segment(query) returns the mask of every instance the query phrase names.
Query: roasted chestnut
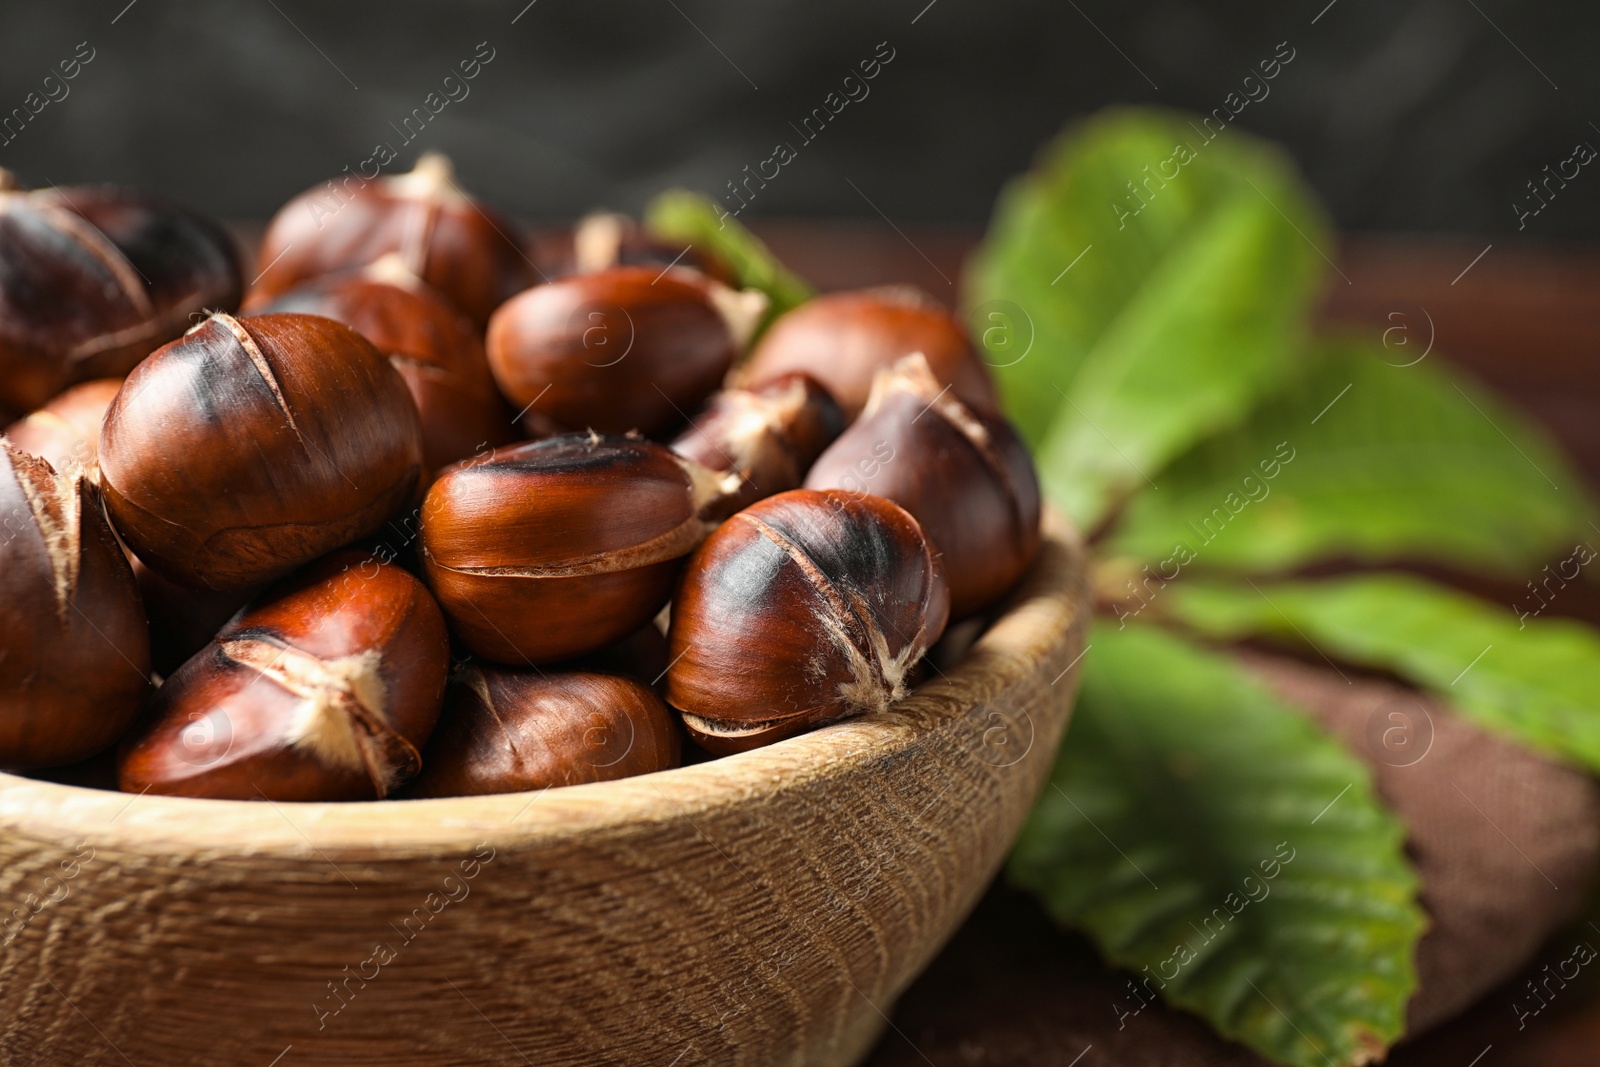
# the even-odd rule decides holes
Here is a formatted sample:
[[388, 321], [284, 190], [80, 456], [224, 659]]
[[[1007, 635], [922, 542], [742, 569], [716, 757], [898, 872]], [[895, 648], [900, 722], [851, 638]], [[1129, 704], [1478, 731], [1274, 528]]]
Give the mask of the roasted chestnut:
[[260, 302], [268, 301], [312, 278], [370, 264], [388, 253], [399, 253], [408, 269], [457, 304], [481, 329], [497, 305], [534, 282], [534, 267], [520, 249], [518, 229], [508, 220], [463, 192], [455, 182], [449, 160], [440, 154], [425, 153], [408, 174], [367, 179], [350, 173], [302, 193], [277, 212], [263, 238], [257, 266], [260, 275], [252, 290]]
[[377, 529], [418, 492], [422, 467], [421, 432], [415, 406], [400, 375], [364, 337], [338, 322], [315, 316], [284, 314], [239, 319], [218, 314], [150, 357], [129, 378], [108, 412], [101, 433], [100, 466], [108, 506], [119, 533], [144, 563], [180, 584], [228, 591], [263, 584]]
[[844, 416], [830, 394], [808, 374], [787, 374], [751, 390], [729, 389], [714, 394], [690, 427], [671, 443], [674, 450], [714, 470], [738, 472], [742, 479], [740, 491], [727, 502], [723, 518], [766, 496], [800, 487], [815, 458], [845, 429]]
[[424, 756], [425, 770], [407, 795], [423, 798], [516, 792], [624, 778], [679, 766], [681, 755], [680, 731], [665, 705], [650, 688], [630, 678], [587, 672], [549, 673], [470, 665], [454, 678], [439, 727]]
[[514, 441], [512, 417], [494, 385], [476, 329], [454, 306], [409, 271], [398, 256], [391, 255], [360, 271], [316, 279], [265, 303], [254, 292], [246, 302], [247, 311], [305, 313], [332, 318], [356, 329], [384, 353], [405, 380], [418, 409], [422, 427], [425, 463], [429, 473], [484, 449]]
[[809, 488], [871, 493], [895, 501], [915, 516], [944, 559], [953, 618], [961, 619], [992, 604], [1013, 587], [1032, 562], [1040, 549], [1040, 489], [1028, 450], [1005, 417], [971, 409], [937, 381], [922, 354], [912, 354], [879, 374], [863, 415], [814, 463], [804, 483]]
[[105, 413], [121, 386], [122, 379], [110, 378], [82, 383], [67, 390], [23, 419], [6, 428], [4, 438], [19, 449], [46, 460], [57, 471], [64, 472], [71, 468], [83, 469], [91, 481], [98, 481], [98, 449], [100, 429]]
[[572, 434], [503, 449], [484, 462], [467, 461], [446, 470], [432, 486], [423, 505], [422, 552], [425, 574], [460, 639], [476, 654], [507, 664], [551, 663], [581, 655], [624, 637], [650, 620], [666, 604], [681, 561], [714, 527], [707, 510], [738, 487], [737, 475], [716, 474], [656, 443], [624, 437]]
[[865, 406], [875, 374], [911, 352], [923, 352], [937, 380], [970, 405], [989, 412], [999, 408], [988, 368], [975, 352], [964, 324], [937, 302], [913, 287], [887, 287], [829, 294], [815, 298], [779, 317], [761, 338], [736, 377], [736, 384], [751, 387], [788, 372], [803, 371], [812, 374], [829, 390], [852, 421]]
[[448, 636], [442, 614], [422, 584], [406, 571], [352, 552], [333, 556], [284, 584], [234, 620], [158, 689], [147, 719], [119, 757], [119, 785], [125, 791], [219, 798], [288, 801], [364, 800], [385, 797], [419, 772], [421, 751], [438, 720], [449, 668]]
[[718, 755], [754, 748], [844, 717], [885, 709], [907, 695], [913, 670], [944, 630], [949, 614], [949, 596], [940, 562], [914, 517], [896, 504], [873, 495], [801, 489], [766, 498], [725, 522], [691, 558], [673, 605], [667, 699], [681, 714], [693, 740]]
[[615, 433], [637, 430], [649, 436], [671, 432], [715, 389], [746, 344], [767, 303], [764, 295], [752, 290], [738, 293], [695, 272], [674, 268], [620, 267], [539, 285], [511, 299], [495, 313], [487, 333], [488, 360], [496, 382], [514, 407], [536, 411], [563, 426]]
[[582, 219], [571, 229], [537, 237], [532, 243], [534, 259], [541, 274], [550, 279], [604, 270], [619, 266], [654, 266], [658, 271], [668, 266], [681, 266], [696, 270], [730, 286], [737, 285], [734, 274], [726, 263], [700, 247], [663, 241], [635, 220], [625, 215], [609, 212], [594, 212]]
[[103, 514], [99, 492], [80, 470], [57, 474], [48, 463], [0, 441], [0, 768], [29, 769], [70, 763], [87, 758], [112, 744], [133, 722], [149, 689], [149, 635], [143, 607], [128, 563]]
[[126, 374], [152, 350], [182, 333], [193, 314], [203, 309], [233, 310], [238, 304], [241, 288], [239, 254], [229, 234], [212, 221], [161, 199], [109, 186], [71, 187], [23, 192], [10, 173], [0, 169], [0, 403], [23, 410], [35, 409], [75, 382]]

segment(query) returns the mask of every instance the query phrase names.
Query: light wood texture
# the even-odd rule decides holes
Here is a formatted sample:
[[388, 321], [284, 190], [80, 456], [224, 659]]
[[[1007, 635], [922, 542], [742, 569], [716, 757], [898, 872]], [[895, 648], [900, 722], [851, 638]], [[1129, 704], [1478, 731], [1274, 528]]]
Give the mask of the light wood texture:
[[893, 710], [720, 761], [624, 781], [497, 797], [334, 805], [199, 801], [108, 793], [0, 775], [0, 912], [43, 904], [0, 950], [0, 1064], [304, 1065], [647, 1064], [845, 1065], [860, 1060], [887, 1024], [894, 1001], [963, 920], [993, 876], [1045, 778], [1068, 719], [1088, 614], [1082, 547], [1058, 526], [1018, 598], [964, 659]]

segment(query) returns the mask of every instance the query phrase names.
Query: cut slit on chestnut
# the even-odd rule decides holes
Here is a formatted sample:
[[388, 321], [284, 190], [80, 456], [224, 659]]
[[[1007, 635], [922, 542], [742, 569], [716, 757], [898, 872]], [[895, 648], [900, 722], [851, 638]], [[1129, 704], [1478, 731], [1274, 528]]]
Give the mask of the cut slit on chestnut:
[[450, 659], [446, 628], [440, 610], [418, 580], [404, 570], [348, 553], [334, 556], [267, 593], [175, 672], [157, 692], [149, 715], [119, 753], [119, 784], [125, 791], [252, 800], [299, 801], [383, 799], [421, 770], [420, 752], [437, 723]]
[[131, 569], [103, 514], [100, 495], [81, 470], [58, 474], [45, 462], [0, 441], [0, 527], [9, 532], [0, 542], [0, 693], [0, 768], [27, 769], [60, 765], [88, 758], [110, 745], [132, 724], [149, 689], [149, 629]]
[[377, 796], [385, 796], [399, 783], [413, 778], [422, 766], [418, 749], [390, 726], [385, 718], [380, 653], [372, 650], [328, 660], [311, 655], [266, 632], [241, 631], [217, 640], [218, 653], [240, 667], [277, 686], [301, 702], [302, 711], [285, 737], [291, 745], [303, 748], [329, 764], [363, 768]]
[[715, 754], [743, 751], [834, 720], [887, 708], [905, 696], [910, 672], [942, 633], [949, 615], [949, 596], [940, 561], [913, 517], [887, 499], [838, 491], [796, 490], [765, 499], [724, 523], [692, 557], [674, 605], [669, 639], [673, 660], [668, 672], [668, 702], [679, 711], [694, 740]]

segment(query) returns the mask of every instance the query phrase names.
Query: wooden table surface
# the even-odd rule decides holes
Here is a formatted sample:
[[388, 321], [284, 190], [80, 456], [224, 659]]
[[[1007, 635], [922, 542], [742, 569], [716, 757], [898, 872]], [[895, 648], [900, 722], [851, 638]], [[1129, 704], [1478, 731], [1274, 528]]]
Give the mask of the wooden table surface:
[[[1547, 427], [1594, 489], [1600, 486], [1600, 253], [1590, 249], [1521, 245], [1506, 240], [1351, 237], [1336, 256], [1343, 275], [1332, 278], [1323, 315], [1331, 328], [1361, 331], [1374, 338], [1398, 327], [1419, 352], [1432, 340], [1430, 356], [1466, 368]], [[869, 1063], [874, 1067], [1058, 1064], [1097, 1067], [1101, 1064], [1202, 1067], [1262, 1062], [1217, 1041], [1215, 1054], [1179, 1064], [1167, 1057], [1163, 1034], [1191, 1034], [1196, 1024], [1169, 1011], [1139, 1020], [1152, 1039], [1123, 1048], [1113, 1057], [1087, 1051], [1082, 1034], [1092, 1032], [1121, 983], [1082, 938], [1058, 930], [1026, 895], [996, 884], [957, 937], [896, 1007], [891, 1031]], [[1526, 978], [1568, 956], [1578, 939], [1600, 946], [1599, 920], [1555, 937], [1522, 975], [1491, 994], [1457, 1020], [1397, 1050], [1388, 1061], [1396, 1067], [1578, 1067], [1600, 1063], [1600, 969], [1589, 969], [1521, 1027], [1512, 1005]], [[973, 228], [904, 227], [904, 235], [884, 223], [851, 224], [774, 221], [756, 227], [782, 259], [824, 289], [909, 281], [954, 304], [958, 297], [961, 266], [981, 233]], [[1600, 585], [1591, 576], [1553, 609], [1600, 624]], [[1482, 594], [1511, 603], [1519, 589], [1455, 576]]]

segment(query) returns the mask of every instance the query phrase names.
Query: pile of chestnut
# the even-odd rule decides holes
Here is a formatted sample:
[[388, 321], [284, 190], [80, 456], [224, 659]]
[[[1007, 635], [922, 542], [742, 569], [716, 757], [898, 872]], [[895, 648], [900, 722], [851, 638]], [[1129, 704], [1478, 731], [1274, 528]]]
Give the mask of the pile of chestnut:
[[1040, 549], [1040, 493], [1027, 451], [1000, 412], [987, 370], [955, 316], [914, 289], [826, 294], [770, 320], [762, 293], [740, 289], [714, 249], [665, 244], [628, 218], [603, 213], [535, 241], [459, 187], [442, 158], [426, 156], [411, 174], [318, 187], [286, 205], [267, 228], [248, 290], [234, 238], [219, 225], [157, 198], [107, 186], [24, 191], [0, 171], [0, 407], [13, 412], [0, 447], [0, 769], [35, 772], [72, 765], [111, 767], [122, 790], [220, 798], [300, 801], [472, 795], [619, 778], [763, 745], [901, 700], [951, 620], [984, 619], [1018, 583]]

